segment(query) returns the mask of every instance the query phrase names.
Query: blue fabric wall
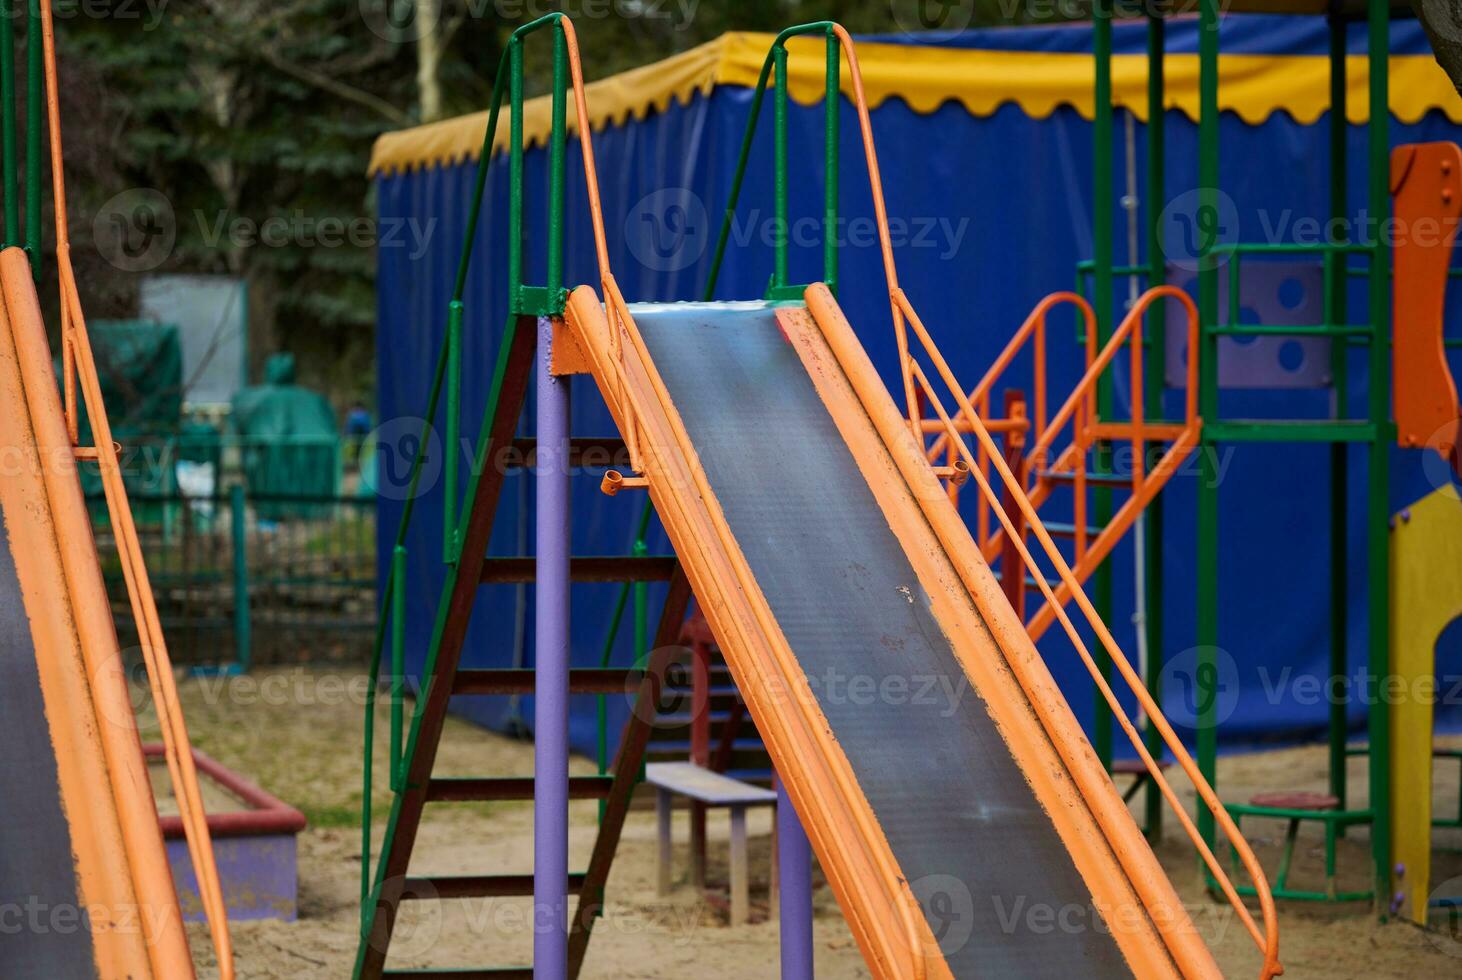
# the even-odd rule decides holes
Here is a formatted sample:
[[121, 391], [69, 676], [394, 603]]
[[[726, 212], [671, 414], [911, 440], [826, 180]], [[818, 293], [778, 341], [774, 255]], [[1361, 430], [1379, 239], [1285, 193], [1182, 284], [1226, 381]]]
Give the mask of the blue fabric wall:
[[[897, 254], [903, 284], [960, 376], [973, 384], [1037, 299], [1073, 284], [1075, 262], [1092, 254], [1092, 126], [1068, 108], [1036, 121], [1012, 105], [979, 119], [953, 103], [925, 116], [892, 99], [872, 113], [890, 214], [910, 230]], [[1328, 717], [1326, 704], [1296, 677], [1327, 673], [1329, 562], [1327, 450], [1319, 446], [1242, 446], [1223, 458], [1221, 589], [1224, 745], [1230, 747], [1318, 738]], [[723, 87], [684, 106], [595, 135], [612, 266], [629, 301], [699, 298], [749, 107], [749, 90]], [[383, 231], [405, 221], [428, 233], [425, 251], [382, 243], [379, 262], [379, 410], [390, 442], [425, 405], [464, 227], [474, 167], [465, 165], [383, 177], [377, 182]], [[1281, 220], [1326, 214], [1327, 119], [1305, 127], [1278, 113], [1257, 127], [1227, 115], [1221, 120], [1221, 184], [1235, 202], [1245, 241]], [[881, 371], [894, 377], [894, 347], [877, 246], [859, 230], [872, 214], [855, 118], [846, 102], [842, 108], [842, 208], [850, 223], [841, 258], [841, 301]], [[504, 320], [507, 167], [495, 164], [466, 300], [464, 418], [480, 417]], [[1194, 467], [1169, 486], [1164, 556], [1166, 659], [1175, 665], [1165, 702], [1179, 727], [1193, 716], [1182, 695], [1192, 669], [1195, 582]], [[767, 283], [772, 255], [756, 224], [771, 214], [772, 155], [769, 118], [764, 120], [717, 298], [757, 298]], [[531, 586], [483, 588], [463, 663], [478, 666], [532, 663]], [[409, 661], [417, 670], [426, 651], [443, 578], [440, 556], [441, 485], [437, 480], [416, 509], [409, 556]], [[575, 552], [627, 553], [642, 497], [605, 498], [597, 492], [598, 475], [585, 475], [574, 484]], [[816, 214], [822, 199], [822, 111], [794, 106], [790, 112], [793, 217]], [[1363, 531], [1364, 453], [1350, 451], [1349, 645], [1353, 674], [1363, 669], [1365, 627]], [[1329, 410], [1327, 392], [1225, 392], [1222, 412], [1229, 417], [1320, 417]], [[574, 586], [574, 663], [596, 665], [617, 586]], [[577, 145], [569, 149], [568, 280], [596, 283]], [[520, 475], [508, 482], [492, 543], [493, 555], [531, 552], [531, 489]], [[1168, 197], [1196, 184], [1196, 127], [1185, 116], [1168, 115]], [[1092, 685], [1055, 629], [1042, 644], [1051, 668], [1083, 722], [1091, 719]], [[1115, 555], [1115, 633], [1134, 657], [1131, 536]], [[1395, 510], [1431, 490], [1421, 453], [1394, 451], [1391, 504]], [[577, 435], [608, 434], [613, 428], [590, 381], [576, 380], [573, 423]], [[529, 152], [529, 251], [544, 247], [545, 153]], [[531, 706], [478, 698], [457, 705], [463, 714], [500, 729], [531, 715]], [[1066, 390], [1078, 375], [1080, 353], [1063, 321], [1055, 321], [1055, 391]], [[1458, 129], [1436, 113], [1413, 125], [1392, 124], [1393, 143], [1459, 138]], [[378, 527], [382, 574], [402, 506], [386, 473]], [[1351, 127], [1350, 202], [1360, 210], [1364, 191], [1364, 131]], [[645, 236], [678, 232], [689, 242], [689, 264], [661, 259]], [[577, 749], [593, 750], [593, 701], [576, 704], [571, 735]], [[820, 274], [820, 244], [793, 247], [793, 278], [806, 281]], [[675, 214], [639, 202], [665, 188], [682, 188]], [[1363, 412], [1366, 383], [1363, 360], [1355, 357], [1352, 412]], [[612, 657], [619, 665], [632, 657], [626, 627]], [[1125, 215], [1118, 209], [1116, 255], [1126, 256]], [[611, 697], [611, 732], [617, 732], [627, 706]], [[1457, 727], [1462, 710], [1444, 705], [1440, 723]], [[1143, 167], [1144, 127], [1135, 126], [1139, 173]], [[1364, 311], [1364, 286], [1355, 285], [1350, 309]], [[1439, 670], [1457, 671], [1458, 659], [1439, 656]], [[1114, 162], [1119, 179], [1125, 168], [1120, 139]], [[533, 255], [533, 277], [541, 282], [542, 256]], [[651, 553], [668, 547], [657, 527]], [[531, 403], [522, 430], [532, 432]]]

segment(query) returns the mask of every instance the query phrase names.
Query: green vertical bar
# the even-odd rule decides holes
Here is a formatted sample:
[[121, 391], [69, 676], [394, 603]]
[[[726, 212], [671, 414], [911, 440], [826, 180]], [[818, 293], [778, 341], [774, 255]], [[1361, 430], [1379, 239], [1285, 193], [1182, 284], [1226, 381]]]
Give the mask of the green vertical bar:
[[[1329, 779], [1330, 793], [1338, 799], [1342, 810], [1347, 808], [1348, 790], [1346, 769], [1347, 715], [1347, 583], [1348, 537], [1347, 444], [1332, 444], [1329, 459], [1331, 567], [1330, 572], [1330, 666]], [[1329, 132], [1331, 165], [1330, 184], [1330, 241], [1343, 243], [1342, 222], [1347, 213], [1348, 160], [1347, 155], [1346, 27], [1344, 18], [1333, 11], [1329, 16], [1330, 94]], [[1333, 251], [1326, 255], [1325, 324], [1346, 323], [1347, 255]], [[1348, 341], [1336, 337], [1331, 344], [1331, 379], [1334, 402], [1333, 418], [1343, 418], [1347, 415], [1348, 379], [1347, 363]]]
[[[1148, 60], [1148, 101], [1147, 146], [1148, 288], [1156, 287], [1165, 281], [1165, 257], [1160, 216], [1166, 200], [1165, 175], [1165, 20], [1159, 15], [1150, 15], [1147, 24]], [[1146, 620], [1144, 624], [1148, 659], [1145, 682], [1155, 702], [1161, 705], [1161, 680], [1164, 657], [1163, 606], [1163, 495], [1161, 491], [1149, 504], [1142, 518], [1146, 523], [1144, 541]], [[1148, 312], [1144, 389], [1146, 416], [1156, 419], [1164, 417], [1165, 359], [1165, 303], [1158, 302]], [[1163, 800], [1155, 781], [1149, 780], [1144, 796], [1144, 829], [1153, 841], [1161, 839]], [[1150, 721], [1145, 730], [1145, 745], [1154, 758], [1161, 758], [1164, 748], [1160, 732]]]
[[508, 286], [510, 299], [509, 308], [511, 314], [523, 312], [520, 305], [519, 290], [523, 283], [522, 251], [523, 205], [523, 129], [522, 121], [523, 73], [522, 40], [515, 35], [509, 42], [509, 70], [510, 74], [509, 177]]
[[[1197, 720], [1196, 744], [1199, 769], [1211, 785], [1216, 785], [1217, 723], [1216, 652], [1218, 641], [1218, 498], [1217, 445], [1205, 435], [1200, 441], [1200, 480], [1197, 505], [1197, 591], [1195, 689]], [[1218, 173], [1218, 0], [1201, 0], [1199, 39], [1199, 229], [1205, 227], [1201, 214], [1217, 215]], [[1214, 242], [1199, 240], [1200, 387], [1199, 410], [1205, 421], [1217, 420], [1217, 337], [1207, 329], [1217, 322], [1218, 277], [1216, 267], [1206, 251]], [[1213, 847], [1216, 819], [1206, 807], [1198, 806], [1197, 821], [1203, 840]]]
[[547, 291], [549, 304], [557, 310], [562, 287], [564, 258], [563, 251], [564, 226], [563, 217], [565, 189], [565, 172], [567, 73], [567, 40], [560, 20], [554, 32], [553, 87], [551, 107], [550, 158], [548, 217]]
[[839, 140], [840, 88], [840, 45], [836, 36], [829, 32], [826, 45], [825, 146], [825, 217], [824, 240], [824, 282], [830, 291], [836, 294], [838, 271]]
[[26, 248], [34, 274], [39, 276], [41, 253], [41, 159], [44, 86], [42, 64], [42, 21], [39, 0], [29, 0], [29, 13], [27, 33], [27, 106], [26, 185]]
[[[1366, 543], [1368, 578], [1368, 690], [1380, 695], [1389, 672], [1389, 454], [1394, 426], [1390, 421], [1389, 328], [1389, 256], [1379, 223], [1389, 218], [1389, 8], [1386, 0], [1370, 0], [1368, 5], [1369, 91], [1367, 206], [1373, 221], [1368, 291], [1369, 315], [1373, 332], [1369, 348], [1368, 415], [1376, 433], [1369, 447]], [[1370, 799], [1374, 822], [1372, 835], [1376, 906], [1383, 911], [1390, 896], [1390, 858], [1391, 842], [1389, 750], [1389, 707], [1385, 696], [1374, 696], [1369, 709]]]
[[446, 342], [447, 348], [447, 401], [445, 419], [443, 518], [443, 562], [449, 564], [456, 561], [460, 545], [457, 515], [458, 467], [460, 452], [461, 347], [462, 337], [463, 303], [455, 298], [449, 305]]
[[14, 50], [14, 0], [0, 0], [0, 126], [3, 130], [0, 141], [3, 146], [3, 177], [5, 186], [0, 201], [5, 210], [4, 222], [5, 246], [17, 244], [20, 240], [19, 206], [17, 180], [17, 138]]
[[[648, 669], [649, 657], [648, 608], [648, 584], [642, 581], [635, 581], [633, 585], [633, 601], [635, 666], [637, 670], [644, 671]], [[634, 556], [643, 557], [648, 552], [643, 526], [633, 546]], [[642, 759], [639, 778], [644, 779], [644, 763]]]
[[[369, 682], [366, 688], [363, 739], [361, 842], [361, 926], [364, 933], [369, 912], [369, 901], [371, 889], [372, 816], [374, 731], [374, 721], [379, 662], [379, 656], [374, 656]], [[389, 576], [385, 586], [387, 602], [393, 589], [393, 584]], [[379, 654], [379, 647], [374, 653]]]
[[[634, 598], [634, 636], [635, 666], [637, 670], [647, 670], [648, 658], [648, 620], [647, 583], [636, 580], [633, 584]], [[633, 553], [637, 558], [647, 555], [647, 542], [642, 534], [634, 543]]]
[[788, 206], [787, 81], [787, 50], [778, 44], [773, 51], [775, 72], [774, 113], [775, 153], [775, 205], [776, 229], [774, 285], [780, 287], [787, 286], [789, 276], [788, 241], [790, 233]]
[[[602, 776], [608, 774], [609, 762], [607, 704], [606, 695], [596, 695], [596, 757], [598, 774]], [[614, 608], [606, 635], [601, 655], [600, 667], [606, 669], [611, 666], [612, 653], [630, 594], [630, 588], [627, 582], [621, 589]], [[602, 823], [607, 805], [607, 800], [601, 799], [599, 803], [599, 819]]]
[[392, 553], [392, 577], [397, 586], [391, 591], [391, 644], [392, 674], [390, 682], [391, 696], [391, 711], [390, 784], [393, 791], [400, 792], [403, 772], [404, 686], [404, 665], [406, 590], [399, 584], [405, 582], [406, 566], [406, 547], [397, 544]]
[[[1113, 276], [1113, 216], [1114, 194], [1113, 155], [1113, 117], [1111, 67], [1112, 44], [1112, 0], [1094, 0], [1094, 115], [1093, 234], [1094, 290], [1093, 307], [1096, 314], [1098, 346], [1105, 342], [1111, 331], [1114, 293]], [[1112, 713], [1103, 696], [1094, 695], [1094, 748], [1104, 768], [1111, 767], [1113, 751]], [[1096, 571], [1094, 581], [1094, 605], [1104, 620], [1110, 621], [1112, 584], [1110, 564], [1104, 562]], [[1095, 487], [1093, 513], [1097, 526], [1104, 526], [1111, 519], [1112, 499], [1110, 486]], [[1112, 419], [1114, 403], [1110, 378], [1105, 375], [1098, 381], [1098, 414], [1103, 418]], [[1112, 673], [1111, 656], [1101, 644], [1095, 644], [1096, 661], [1103, 676], [1109, 681]], [[1107, 472], [1110, 467], [1106, 443], [1097, 443], [1093, 472]]]
[[246, 508], [244, 489], [241, 484], [234, 484], [230, 490], [231, 525], [233, 548], [235, 664], [239, 673], [247, 673], [251, 666], [251, 621], [247, 556], [247, 539]]

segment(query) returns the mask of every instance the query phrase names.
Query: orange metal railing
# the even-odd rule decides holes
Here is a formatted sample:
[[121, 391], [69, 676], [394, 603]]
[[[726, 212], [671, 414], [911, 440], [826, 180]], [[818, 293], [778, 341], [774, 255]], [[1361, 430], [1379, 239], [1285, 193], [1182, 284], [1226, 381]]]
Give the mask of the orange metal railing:
[[[1088, 330], [1088, 368], [1050, 425], [1032, 447], [1017, 479], [1037, 509], [1050, 495], [1058, 475], [1070, 473], [1074, 489], [1075, 576], [1082, 583], [1095, 570], [1197, 444], [1202, 425], [1198, 412], [1198, 312], [1189, 294], [1175, 286], [1156, 286], [1141, 295], [1098, 355], [1093, 358], [1094, 338]], [[1187, 346], [1184, 420], [1180, 423], [1150, 422], [1144, 417], [1143, 318], [1157, 301], [1176, 301], [1183, 311]], [[1126, 441], [1131, 447], [1130, 497], [1090, 542], [1086, 518], [1087, 459], [1098, 441]], [[1129, 350], [1131, 416], [1126, 422], [1101, 419], [1097, 409], [1097, 387], [1102, 375], [1125, 346]], [[1049, 603], [1028, 620], [1028, 630], [1038, 638], [1055, 619]], [[1073, 425], [1073, 442], [1047, 468], [1056, 436], [1069, 421]], [[1172, 443], [1150, 470], [1146, 467], [1146, 448], [1148, 440]], [[1064, 604], [1071, 596], [1063, 581], [1056, 590], [1056, 600]]]
[[[1007, 437], [1022, 433], [1039, 441], [1047, 431], [1048, 385], [1047, 358], [1047, 321], [1051, 310], [1064, 305], [1073, 306], [1082, 319], [1085, 337], [1095, 340], [1096, 316], [1086, 298], [1068, 291], [1049, 294], [1038, 303], [968, 396], [985, 422], [987, 431]], [[990, 400], [994, 387], [1028, 345], [1032, 350], [1032, 415], [1028, 418], [1015, 417], [1000, 419], [992, 414]], [[953, 464], [959, 453], [938, 419], [924, 418], [921, 422], [923, 434], [936, 436], [926, 452], [931, 463], [943, 458], [946, 466]], [[976, 538], [987, 561], [993, 560], [999, 546], [991, 537], [989, 526], [990, 511], [988, 503], [982, 495], [977, 501]], [[989, 460], [983, 446], [977, 452], [981, 472], [989, 476]], [[959, 486], [950, 486], [951, 500], [958, 503]], [[961, 432], [971, 431], [968, 425], [956, 422]], [[1088, 364], [1092, 352], [1089, 342]]]
[[[202, 902], [213, 941], [221, 980], [233, 980], [234, 966], [225, 907], [192, 752], [155, 603], [122, 476], [118, 448], [112, 438], [70, 254], [53, 19], [51, 0], [41, 0], [43, 47], [61, 313], [64, 408], [67, 427], [77, 459], [97, 462], [108, 508], [165, 749], [166, 760]], [[94, 446], [79, 446], [78, 381], [94, 437]]]
[[[1083, 662], [1145, 766], [1262, 955], [1261, 978], [1279, 975], [1277, 915], [1273, 898], [1257, 858], [1082, 589], [1074, 573], [1039, 518], [1017, 475], [1007, 466], [994, 439], [898, 283], [877, 156], [856, 53], [846, 31], [836, 29], [849, 63], [849, 75], [868, 171], [899, 358], [906, 405], [906, 419], [915, 440], [924, 445], [919, 393], [933, 406], [951, 444], [958, 449], [1024, 564], [1033, 572], [1052, 612], [1061, 622]], [[970, 430], [991, 461], [1029, 530], [1037, 537], [1060, 578], [1149, 719], [1215, 818], [1252, 880], [1261, 906], [1262, 930], [1164, 776], [1054, 591], [1041, 575], [1040, 568], [960, 433], [960, 426], [950, 414], [911, 351], [908, 335], [911, 327], [924, 352], [958, 404], [957, 416]], [[1126, 339], [1139, 321], [1144, 305], [1128, 316]], [[1109, 343], [1106, 362], [1099, 356], [1092, 368], [1099, 373], [1117, 349]], [[1073, 396], [1078, 403], [1090, 397], [1081, 385]], [[1195, 404], [1197, 383], [1189, 383], [1190, 404]], [[1196, 338], [1190, 336], [1189, 352], [1197, 349]], [[1082, 384], [1090, 384], [1092, 370]]]
[[[1072, 535], [1079, 581], [1084, 581], [1135, 521], [1142, 506], [1122, 510], [1093, 540], [1087, 522], [1088, 457], [1098, 442], [1127, 441], [1132, 449], [1131, 492], [1146, 505], [1176, 471], [1178, 464], [1196, 445], [1201, 423], [1197, 414], [1197, 347], [1190, 342], [1197, 330], [1197, 311], [1186, 292], [1163, 285], [1142, 295], [1101, 350], [1097, 351], [1094, 312], [1081, 296], [1065, 291], [1044, 297], [968, 397], [990, 432], [1010, 439], [1013, 431], [1028, 430], [1028, 448], [1017, 473], [1022, 487], [1038, 509], [1047, 501], [1059, 477], [1069, 477], [1074, 485]], [[1190, 341], [1186, 362], [1186, 406], [1182, 423], [1154, 422], [1145, 419], [1142, 391], [1144, 381], [1142, 319], [1160, 298], [1181, 304]], [[1048, 311], [1061, 304], [1073, 305], [1082, 317], [1086, 344], [1084, 375], [1059, 410], [1048, 420], [1048, 382], [1045, 353], [1045, 328]], [[995, 418], [989, 403], [994, 387], [1028, 344], [1033, 352], [1032, 417]], [[1133, 408], [1129, 421], [1102, 420], [1097, 408], [1097, 386], [1104, 371], [1111, 366], [1124, 344], [1130, 351]], [[976, 504], [976, 539], [986, 560], [993, 562], [1004, 548], [1004, 528], [990, 528], [990, 503], [981, 495]], [[931, 463], [944, 459], [946, 467], [959, 453], [938, 419], [922, 418], [923, 433], [935, 436], [926, 452]], [[1149, 470], [1146, 466], [1146, 443], [1152, 440], [1174, 444]], [[1032, 620], [1038, 636], [1052, 620], [1044, 609]], [[1053, 446], [1069, 423], [1072, 442], [1058, 453]], [[982, 446], [975, 447], [982, 473], [989, 477], [988, 456]], [[970, 425], [957, 417], [956, 428], [965, 435], [972, 431]], [[951, 498], [958, 502], [958, 487], [951, 487]]]

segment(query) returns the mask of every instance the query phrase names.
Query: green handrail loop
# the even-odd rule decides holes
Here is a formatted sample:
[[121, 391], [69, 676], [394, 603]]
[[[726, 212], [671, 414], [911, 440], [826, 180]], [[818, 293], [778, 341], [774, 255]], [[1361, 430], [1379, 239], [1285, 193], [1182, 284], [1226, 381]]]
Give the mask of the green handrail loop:
[[821, 34], [826, 38], [825, 121], [824, 283], [836, 295], [838, 262], [837, 257], [840, 82], [841, 51], [833, 21], [820, 21], [789, 27], [778, 34], [769, 49], [758, 78], [723, 220], [702, 299], [712, 301], [729, 239], [769, 78], [775, 69], [774, 123], [775, 137], [775, 263], [766, 298], [773, 300], [801, 298], [802, 287], [789, 282], [789, 253], [787, 102], [788, 90], [786, 42], [796, 36]]

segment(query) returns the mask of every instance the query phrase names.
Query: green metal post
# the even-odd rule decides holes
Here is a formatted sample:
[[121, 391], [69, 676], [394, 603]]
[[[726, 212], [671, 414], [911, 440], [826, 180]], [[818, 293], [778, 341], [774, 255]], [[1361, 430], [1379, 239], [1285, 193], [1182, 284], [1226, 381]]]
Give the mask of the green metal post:
[[523, 41], [515, 34], [509, 44], [510, 77], [509, 86], [510, 115], [509, 178], [508, 282], [510, 316], [521, 308], [519, 293], [523, 282], [522, 268], [523, 198], [523, 127], [522, 122], [523, 84]]
[[[1094, 262], [1093, 297], [1098, 345], [1104, 344], [1111, 331], [1114, 294], [1113, 271], [1113, 117], [1111, 67], [1112, 44], [1112, 0], [1094, 0], [1094, 117], [1093, 258]], [[1103, 696], [1094, 695], [1094, 748], [1103, 766], [1110, 769], [1113, 755], [1112, 713]], [[1112, 584], [1110, 563], [1103, 563], [1094, 574], [1094, 606], [1104, 621], [1110, 622]], [[1093, 515], [1097, 526], [1105, 526], [1112, 516], [1112, 494], [1109, 486], [1101, 485], [1094, 489]], [[1103, 418], [1112, 419], [1114, 402], [1110, 378], [1104, 375], [1098, 382], [1098, 414]], [[1092, 472], [1102, 473], [1110, 471], [1108, 444], [1098, 441]], [[1095, 656], [1102, 675], [1110, 682], [1112, 671], [1111, 657], [1100, 644], [1095, 644]]]
[[[784, 45], [791, 37], [819, 33], [825, 35], [831, 45], [836, 42], [834, 21], [819, 21], [787, 28], [778, 34], [765, 58], [755, 87], [736, 167], [733, 172], [729, 194], [702, 298], [707, 302], [713, 298], [750, 156], [752, 144], [767, 86], [774, 67], [780, 64], [777, 86], [779, 92], [785, 92], [786, 52]], [[779, 215], [785, 224], [786, 205], [783, 194], [787, 185], [784, 152], [776, 153]], [[829, 146], [833, 148], [827, 155], [829, 173], [836, 174], [838, 170], [836, 159], [836, 120], [828, 124]], [[828, 106], [839, 104], [837, 78], [830, 71], [828, 81]], [[834, 187], [829, 189], [828, 200], [835, 207], [836, 199]], [[774, 291], [778, 284], [778, 273], [774, 270], [771, 286]], [[777, 102], [778, 106], [785, 114], [785, 103]], [[835, 214], [830, 231], [836, 229]], [[786, 269], [782, 268], [782, 280], [786, 279]], [[829, 52], [829, 64], [833, 62], [833, 54]]]
[[251, 620], [247, 555], [247, 533], [246, 510], [244, 487], [235, 483], [230, 490], [231, 525], [233, 554], [235, 669], [240, 673], [247, 673], [251, 665]]
[[776, 229], [774, 277], [773, 285], [777, 288], [785, 287], [789, 280], [789, 210], [787, 122], [788, 105], [787, 90], [787, 50], [778, 44], [773, 50], [775, 70], [774, 111], [775, 157], [775, 207]]
[[825, 144], [825, 169], [824, 283], [836, 296], [838, 271], [839, 133], [840, 97], [840, 44], [836, 36], [829, 34], [826, 45]]
[[[1329, 450], [1331, 570], [1330, 587], [1329, 786], [1342, 811], [1347, 808], [1348, 791], [1346, 770], [1347, 714], [1347, 581], [1348, 535], [1347, 444], [1337, 441]], [[1333, 11], [1329, 16], [1330, 94], [1330, 240], [1338, 244], [1345, 240], [1343, 220], [1347, 214], [1348, 161], [1347, 156], [1346, 25], [1344, 17]], [[1325, 324], [1345, 324], [1348, 255], [1332, 253], [1326, 256], [1327, 283]], [[1348, 391], [1348, 345], [1342, 337], [1331, 343], [1331, 378], [1335, 419], [1346, 418]]]
[[1389, 643], [1389, 452], [1394, 439], [1390, 418], [1389, 329], [1389, 253], [1381, 229], [1389, 214], [1389, 5], [1387, 0], [1368, 0], [1369, 90], [1367, 208], [1374, 224], [1370, 236], [1369, 315], [1373, 332], [1369, 348], [1368, 415], [1374, 430], [1369, 448], [1366, 534], [1368, 586], [1368, 667], [1370, 768], [1370, 806], [1373, 812], [1372, 838], [1376, 904], [1384, 912], [1390, 893], [1390, 758], [1389, 707], [1384, 691], [1390, 672]]
[[40, 272], [42, 212], [41, 201], [41, 163], [44, 83], [42, 53], [42, 20], [39, 0], [29, 0], [29, 14], [27, 32], [27, 113], [25, 246], [34, 275], [38, 277]]
[[[1147, 26], [1148, 57], [1147, 188], [1147, 285], [1149, 289], [1165, 282], [1165, 254], [1160, 217], [1165, 201], [1165, 22], [1161, 15], [1149, 15]], [[1145, 634], [1148, 659], [1145, 682], [1155, 702], [1161, 704], [1161, 680], [1163, 664], [1163, 493], [1156, 495], [1139, 519], [1145, 521], [1144, 536]], [[1164, 417], [1165, 340], [1165, 305], [1157, 302], [1148, 313], [1144, 386], [1145, 410], [1148, 418]], [[1144, 796], [1144, 830], [1151, 840], [1160, 840], [1162, 831], [1163, 801], [1155, 780], [1148, 780]], [[1165, 750], [1159, 730], [1149, 722], [1145, 730], [1145, 745], [1154, 758], [1160, 758]]]
[[446, 372], [447, 401], [445, 421], [443, 517], [443, 562], [449, 564], [456, 561], [460, 546], [457, 514], [458, 466], [460, 453], [461, 339], [464, 306], [460, 299], [453, 299], [449, 305], [446, 340], [447, 367]]
[[548, 249], [546, 282], [548, 303], [556, 310], [563, 287], [563, 211], [566, 186], [565, 167], [565, 150], [567, 139], [566, 116], [568, 58], [566, 36], [560, 25], [554, 32], [553, 85], [551, 104], [552, 124], [550, 146], [549, 198], [548, 203]]
[[20, 224], [19, 189], [17, 185], [17, 136], [14, 52], [14, 0], [0, 0], [0, 130], [0, 144], [3, 148], [3, 177], [5, 186], [0, 201], [4, 207], [4, 246], [16, 245], [20, 239]]
[[[1217, 447], [1205, 428], [1199, 446], [1200, 474], [1197, 504], [1197, 591], [1195, 689], [1197, 715], [1196, 749], [1199, 769], [1211, 785], [1216, 785], [1217, 726], [1218, 562], [1218, 488]], [[1218, 52], [1219, 0], [1200, 0], [1199, 39], [1199, 233], [1216, 222], [1202, 220], [1203, 214], [1218, 215]], [[1200, 240], [1199, 245], [1200, 390], [1198, 410], [1206, 423], [1217, 420], [1217, 337], [1208, 329], [1217, 323], [1218, 276], [1214, 259], [1207, 253], [1213, 242]], [[1215, 818], [1206, 807], [1198, 806], [1197, 821], [1202, 839], [1212, 847], [1215, 840]]]
[[398, 544], [393, 550], [392, 559], [393, 580], [399, 584], [392, 590], [390, 607], [392, 640], [391, 645], [392, 673], [390, 682], [391, 698], [391, 711], [390, 784], [393, 791], [400, 792], [404, 768], [403, 749], [405, 664], [404, 659], [405, 639], [406, 591], [399, 583], [405, 583], [407, 549]]

